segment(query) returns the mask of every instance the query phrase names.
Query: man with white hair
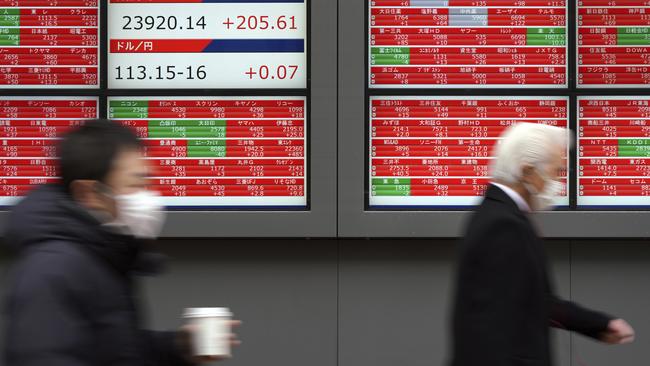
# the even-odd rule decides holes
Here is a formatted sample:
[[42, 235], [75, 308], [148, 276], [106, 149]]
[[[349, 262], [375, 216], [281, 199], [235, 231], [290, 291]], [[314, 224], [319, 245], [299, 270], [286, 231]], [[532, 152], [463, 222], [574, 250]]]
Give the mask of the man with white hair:
[[529, 218], [530, 213], [551, 207], [555, 197], [563, 186], [558, 180], [566, 166], [565, 159], [569, 141], [566, 129], [540, 124], [521, 123], [510, 127], [497, 147], [492, 172], [493, 179], [482, 202], [470, 220], [461, 246], [457, 278], [452, 330], [453, 334], [452, 366], [548, 366], [552, 364], [550, 344], [549, 326], [575, 331], [610, 344], [620, 344], [634, 341], [634, 330], [623, 320], [585, 308], [555, 296], [550, 282], [543, 244]]

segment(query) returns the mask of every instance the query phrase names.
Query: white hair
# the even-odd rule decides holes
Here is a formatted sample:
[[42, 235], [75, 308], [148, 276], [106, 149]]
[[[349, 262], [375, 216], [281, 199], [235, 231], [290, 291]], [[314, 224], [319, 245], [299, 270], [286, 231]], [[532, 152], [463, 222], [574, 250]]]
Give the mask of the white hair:
[[514, 184], [520, 181], [524, 166], [528, 165], [537, 167], [549, 163], [558, 151], [566, 151], [567, 147], [571, 142], [566, 129], [545, 124], [529, 123], [518, 123], [508, 128], [502, 135], [500, 143], [496, 146], [494, 154], [495, 158], [491, 166], [491, 173], [494, 180], [509, 184]]

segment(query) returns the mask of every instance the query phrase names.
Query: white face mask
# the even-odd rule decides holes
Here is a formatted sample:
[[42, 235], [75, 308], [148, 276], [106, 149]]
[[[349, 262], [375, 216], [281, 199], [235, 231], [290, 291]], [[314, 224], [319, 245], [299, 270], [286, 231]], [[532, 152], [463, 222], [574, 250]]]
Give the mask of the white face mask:
[[127, 228], [129, 233], [138, 238], [147, 239], [152, 239], [157, 237], [160, 233], [165, 220], [165, 213], [158, 194], [154, 192], [146, 190], [141, 190], [134, 193], [114, 196], [117, 207], [117, 217], [114, 224], [122, 225]]
[[533, 185], [526, 183], [524, 185], [529, 192], [533, 201], [533, 205], [532, 209], [536, 211], [551, 210], [555, 205], [556, 200], [563, 187], [562, 183], [550, 178], [544, 174], [540, 174], [545, 183], [543, 191], [539, 192]]

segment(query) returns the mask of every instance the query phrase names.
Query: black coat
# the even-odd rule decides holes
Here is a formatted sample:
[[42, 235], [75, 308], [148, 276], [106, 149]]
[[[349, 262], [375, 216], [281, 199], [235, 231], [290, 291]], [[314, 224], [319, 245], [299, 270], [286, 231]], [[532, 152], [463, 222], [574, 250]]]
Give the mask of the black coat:
[[4, 242], [16, 252], [17, 259], [10, 274], [10, 284], [3, 314], [8, 325], [5, 330], [3, 352], [4, 364], [8, 366], [168, 366], [185, 364], [176, 345], [176, 333], [141, 330], [132, 276], [136, 270], [154, 271], [158, 261], [153, 253], [143, 252], [141, 244], [132, 237], [117, 234], [105, 228], [91, 215], [74, 202], [55, 185], [38, 188], [16, 206], [11, 216]]
[[607, 315], [586, 309], [574, 303], [560, 299], [554, 295], [549, 279], [547, 260], [543, 245], [526, 213], [520, 210], [514, 201], [498, 187], [491, 185], [487, 191], [485, 198], [471, 218], [461, 245], [453, 311], [452, 366], [547, 366], [552, 364], [550, 345], [549, 326], [567, 329], [595, 338], [606, 329], [611, 318]]

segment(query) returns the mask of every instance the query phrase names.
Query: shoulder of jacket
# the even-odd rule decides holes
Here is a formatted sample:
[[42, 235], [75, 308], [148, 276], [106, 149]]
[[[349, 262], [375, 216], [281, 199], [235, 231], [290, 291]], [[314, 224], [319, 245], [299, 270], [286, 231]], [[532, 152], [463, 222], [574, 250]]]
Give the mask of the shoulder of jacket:
[[528, 224], [527, 223], [526, 217], [511, 210], [503, 208], [499, 205], [483, 205], [475, 211], [472, 221], [475, 225], [478, 224], [492, 228], [492, 227], [517, 225], [522, 227]]
[[508, 240], [508, 238], [514, 240], [525, 239], [528, 226], [530, 224], [525, 217], [509, 210], [478, 210], [475, 214], [470, 223], [466, 228], [464, 240], [466, 244], [472, 247], [478, 246], [484, 248], [494, 245], [502, 245], [504, 239]]
[[14, 288], [25, 294], [43, 290], [56, 291], [60, 294], [87, 303], [92, 303], [97, 300], [98, 292], [110, 290], [113, 283], [111, 276], [107, 276], [104, 267], [99, 265], [78, 243], [62, 241], [52, 241], [38, 244], [24, 252], [22, 256], [14, 265], [9, 275], [12, 280]]
[[24, 270], [29, 270], [44, 273], [68, 274], [75, 276], [80, 275], [85, 276], [89, 275], [88, 270], [93, 267], [93, 261], [89, 254], [79, 244], [66, 241], [44, 241], [44, 242], [36, 244], [24, 251], [19, 260], [19, 266]]

